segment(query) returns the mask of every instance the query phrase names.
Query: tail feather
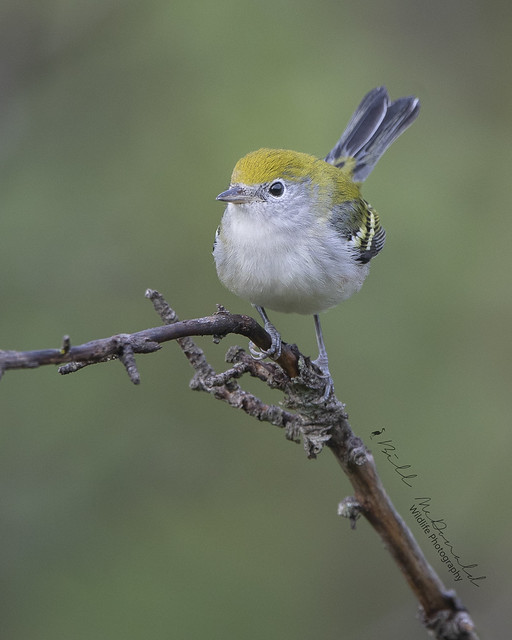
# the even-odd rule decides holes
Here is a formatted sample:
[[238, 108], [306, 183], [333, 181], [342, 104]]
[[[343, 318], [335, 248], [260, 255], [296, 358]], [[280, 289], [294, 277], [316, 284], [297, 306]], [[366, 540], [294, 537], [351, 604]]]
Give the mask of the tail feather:
[[418, 115], [420, 106], [419, 100], [413, 96], [400, 98], [390, 103], [386, 87], [378, 87], [367, 94], [363, 99], [348, 123], [347, 127], [338, 142], [325, 159], [329, 163], [339, 167], [346, 166], [352, 177], [357, 182], [363, 182], [373, 169], [379, 159], [385, 151], [412, 123]]
[[385, 87], [378, 87], [365, 95], [360, 104], [352, 116], [344, 132], [334, 148], [333, 148], [325, 159], [329, 163], [337, 166], [342, 160], [355, 157], [357, 153], [366, 142], [374, 135], [385, 116], [390, 101]]

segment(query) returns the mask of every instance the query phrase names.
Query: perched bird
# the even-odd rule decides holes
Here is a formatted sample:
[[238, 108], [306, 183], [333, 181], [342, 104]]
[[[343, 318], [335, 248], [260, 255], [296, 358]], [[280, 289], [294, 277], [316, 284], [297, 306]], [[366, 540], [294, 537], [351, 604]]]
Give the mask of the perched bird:
[[318, 314], [338, 304], [360, 289], [369, 271], [369, 262], [384, 246], [385, 234], [376, 211], [361, 196], [360, 184], [366, 179], [385, 150], [412, 124], [419, 112], [419, 100], [414, 97], [404, 97], [391, 102], [385, 87], [377, 87], [364, 97], [338, 142], [324, 159], [295, 151], [262, 148], [241, 158], [234, 168], [229, 189], [216, 197], [227, 204], [221, 224], [217, 230], [213, 253], [219, 278], [229, 290], [252, 303], [261, 316], [273, 343], [268, 351], [259, 351], [251, 343], [250, 348], [254, 358], [279, 357], [281, 350], [281, 337], [267, 316], [265, 308], [281, 312], [313, 315], [319, 351], [316, 363], [326, 378], [326, 395], [333, 387]]

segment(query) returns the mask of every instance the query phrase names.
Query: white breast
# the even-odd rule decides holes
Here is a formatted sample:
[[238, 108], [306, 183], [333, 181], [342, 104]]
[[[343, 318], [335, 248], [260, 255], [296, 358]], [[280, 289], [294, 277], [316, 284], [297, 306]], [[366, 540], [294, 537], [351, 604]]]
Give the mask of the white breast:
[[282, 218], [276, 221], [257, 215], [253, 206], [250, 212], [244, 211], [244, 206], [229, 204], [226, 209], [214, 249], [214, 255], [219, 279], [232, 292], [254, 304], [278, 311], [305, 314], [318, 313], [336, 305], [360, 289], [370, 268], [355, 261], [346, 240], [324, 221], [303, 212], [283, 222]]

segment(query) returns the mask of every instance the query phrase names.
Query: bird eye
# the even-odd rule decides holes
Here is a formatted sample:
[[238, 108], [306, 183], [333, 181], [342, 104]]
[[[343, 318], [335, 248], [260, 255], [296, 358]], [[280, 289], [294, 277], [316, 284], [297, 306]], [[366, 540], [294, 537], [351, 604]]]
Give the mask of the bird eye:
[[278, 197], [282, 196], [285, 190], [284, 184], [280, 181], [276, 181], [271, 184], [269, 188], [269, 192], [272, 196], [277, 197]]

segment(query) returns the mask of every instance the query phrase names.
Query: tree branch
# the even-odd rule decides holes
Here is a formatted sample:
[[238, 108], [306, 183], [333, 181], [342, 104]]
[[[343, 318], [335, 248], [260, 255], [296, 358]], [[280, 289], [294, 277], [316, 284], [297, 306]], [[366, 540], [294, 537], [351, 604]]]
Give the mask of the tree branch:
[[[133, 354], [151, 353], [161, 348], [161, 343], [184, 338], [188, 336], [203, 336], [210, 335], [221, 338], [231, 333], [246, 336], [262, 349], [269, 349], [271, 342], [270, 337], [254, 319], [245, 315], [230, 314], [221, 307], [215, 315], [147, 329], [130, 334], [119, 334], [106, 338], [94, 340], [77, 346], [71, 346], [69, 336], [64, 337], [63, 346], [59, 348], [28, 351], [0, 350], [0, 375], [10, 369], [36, 368], [43, 365], [53, 365], [73, 363], [71, 367], [65, 367], [59, 372], [65, 374], [70, 373], [89, 365], [105, 362], [115, 359], [123, 359], [128, 348]], [[278, 362], [285, 372], [292, 377], [298, 375], [298, 351], [283, 342], [283, 350]], [[152, 293], [149, 289], [146, 297], [151, 297]], [[131, 379], [137, 385], [139, 379]]]
[[[349, 518], [353, 529], [359, 516], [363, 515], [377, 532], [390, 552], [420, 604], [420, 619], [438, 640], [478, 640], [473, 621], [453, 591], [448, 591], [427, 561], [408, 527], [395, 509], [380, 480], [372, 454], [352, 431], [344, 405], [332, 393], [323, 399], [325, 381], [319, 369], [293, 345], [283, 344], [282, 354], [275, 363], [257, 361], [239, 347], [229, 349], [226, 359], [233, 366], [218, 375], [207, 361], [203, 352], [190, 337], [211, 335], [217, 341], [229, 333], [244, 335], [262, 349], [269, 349], [271, 342], [270, 337], [256, 321], [248, 316], [230, 314], [221, 306], [213, 316], [179, 322], [175, 313], [158, 292], [149, 289], [146, 293], [165, 325], [129, 334], [120, 334], [73, 347], [66, 335], [60, 348], [26, 352], [0, 351], [0, 374], [9, 369], [32, 368], [49, 364], [63, 364], [59, 370], [63, 374], [74, 372], [88, 365], [119, 359], [123, 364], [132, 382], [137, 384], [141, 381], [136, 365], [135, 354], [155, 352], [165, 341], [177, 341], [194, 370], [190, 388], [209, 393], [256, 418], [284, 429], [287, 438], [297, 443], [302, 438], [308, 458], [315, 458], [326, 445], [332, 452], [353, 486], [355, 496], [347, 498], [340, 504], [339, 514]], [[241, 388], [238, 381], [245, 373], [258, 378], [270, 387], [281, 390], [285, 395], [284, 404], [289, 411], [274, 405], [268, 405]]]

